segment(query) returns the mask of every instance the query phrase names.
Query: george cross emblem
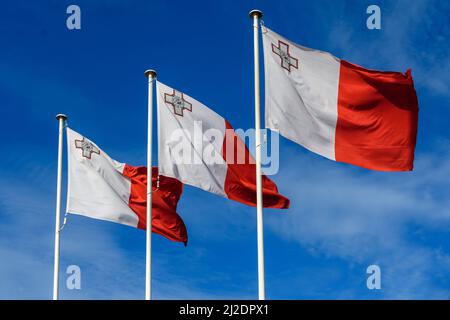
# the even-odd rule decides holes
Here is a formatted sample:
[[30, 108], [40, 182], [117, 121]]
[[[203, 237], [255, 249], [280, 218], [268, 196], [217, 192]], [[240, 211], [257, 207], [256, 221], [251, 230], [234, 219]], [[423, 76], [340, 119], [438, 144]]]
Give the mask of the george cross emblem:
[[92, 153], [100, 154], [100, 150], [90, 142], [85, 140], [84, 136], [82, 140], [75, 140], [75, 147], [82, 150], [82, 156], [88, 159], [92, 159], [91, 158]]
[[184, 99], [184, 94], [178, 91], [174, 90], [172, 94], [169, 94], [165, 93], [164, 98], [165, 102], [172, 105], [174, 110], [175, 115], [183, 116], [183, 110], [187, 110], [191, 112], [192, 112], [192, 104], [188, 102]]
[[280, 40], [278, 40], [278, 46], [275, 46], [272, 42], [272, 51], [281, 58], [281, 67], [285, 69], [289, 72], [291, 71], [291, 67], [298, 69], [298, 59], [291, 56], [289, 52], [289, 45], [286, 43]]

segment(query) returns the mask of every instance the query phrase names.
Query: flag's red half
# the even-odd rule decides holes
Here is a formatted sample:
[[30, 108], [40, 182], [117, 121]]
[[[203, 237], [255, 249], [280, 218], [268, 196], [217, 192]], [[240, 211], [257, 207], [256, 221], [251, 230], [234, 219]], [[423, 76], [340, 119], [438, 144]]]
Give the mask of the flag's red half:
[[[152, 232], [159, 234], [171, 240], [185, 243], [186, 245], [188, 240], [186, 227], [183, 221], [176, 211], [178, 202], [182, 192], [183, 184], [176, 179], [159, 175], [159, 188], [157, 188], [158, 168], [153, 166], [152, 171]], [[138, 215], [139, 219], [138, 228], [142, 229], [146, 229], [146, 204], [147, 182], [147, 168], [143, 166], [139, 167], [131, 166], [127, 164], [124, 169], [123, 174], [131, 180], [131, 192], [129, 202], [130, 208]]]
[[384, 72], [366, 69], [343, 60], [341, 60], [339, 83], [338, 108], [338, 116], [335, 139], [335, 153], [336, 161], [344, 162], [375, 170], [390, 171], [408, 171], [413, 169], [414, 151], [416, 142], [418, 115], [418, 103], [410, 70], [404, 74], [396, 72]]
[[[226, 175], [224, 188], [228, 198], [251, 206], [256, 206], [256, 168], [255, 161], [251, 155], [244, 142], [237, 136], [229, 122], [225, 120], [226, 124], [226, 137], [223, 144], [222, 155], [227, 163], [228, 169]], [[278, 193], [278, 189], [275, 183], [264, 174], [262, 177], [263, 201], [263, 206], [267, 208], [275, 208], [284, 209], [289, 208], [290, 200]], [[234, 147], [232, 154], [227, 149], [227, 144]], [[244, 159], [244, 163], [238, 160]]]

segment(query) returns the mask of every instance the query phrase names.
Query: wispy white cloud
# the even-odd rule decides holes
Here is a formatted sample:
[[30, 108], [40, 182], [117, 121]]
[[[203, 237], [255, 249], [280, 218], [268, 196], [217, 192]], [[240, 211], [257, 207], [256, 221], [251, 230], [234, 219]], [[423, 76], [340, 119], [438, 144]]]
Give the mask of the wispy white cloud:
[[[329, 42], [337, 52], [343, 58], [370, 68], [376, 68], [384, 70], [404, 71], [408, 68], [412, 68], [415, 80], [418, 86], [428, 89], [432, 93], [446, 97], [450, 96], [450, 44], [450, 33], [447, 28], [448, 18], [450, 14], [450, 6], [447, 2], [418, 0], [416, 1], [406, 1], [384, 2], [380, 3], [382, 26], [381, 30], [361, 32], [361, 28], [365, 28], [364, 20], [361, 20], [361, 25], [355, 25], [355, 19], [348, 19], [332, 20], [329, 36]], [[357, 14], [354, 10], [348, 10], [346, 15]]]
[[[270, 230], [284, 239], [297, 242], [312, 254], [337, 258], [349, 264], [357, 264], [363, 267], [373, 263], [381, 265], [383, 275], [383, 286], [382, 297], [387, 298], [447, 298], [450, 292], [446, 287], [439, 284], [435, 270], [441, 269], [448, 276], [449, 247], [443, 242], [439, 246], [424, 243], [415, 238], [418, 231], [423, 229], [432, 232], [447, 230], [450, 225], [450, 202], [441, 190], [449, 190], [450, 184], [447, 178], [450, 173], [450, 163], [440, 159], [447, 159], [449, 155], [448, 151], [438, 155], [418, 155], [415, 170], [410, 173], [385, 173], [371, 172], [341, 164], [334, 163], [300, 151], [288, 150], [285, 157], [289, 159], [280, 176], [280, 185], [287, 186], [288, 194], [293, 201], [291, 211], [286, 215], [268, 215], [267, 219]], [[337, 292], [333, 296], [340, 297]]]

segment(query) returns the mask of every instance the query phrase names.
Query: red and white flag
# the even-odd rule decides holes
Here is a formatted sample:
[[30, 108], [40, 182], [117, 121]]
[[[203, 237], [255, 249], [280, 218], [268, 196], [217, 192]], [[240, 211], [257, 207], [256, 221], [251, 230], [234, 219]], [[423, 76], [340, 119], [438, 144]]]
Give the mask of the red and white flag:
[[[146, 229], [146, 209], [147, 167], [134, 167], [127, 164], [118, 162], [112, 159], [94, 143], [71, 129], [67, 127], [68, 157], [68, 185], [67, 208], [68, 213], [81, 215], [97, 219], [119, 223], [142, 229]], [[180, 198], [183, 186], [181, 182], [169, 177], [159, 176], [159, 181], [157, 189], [158, 170], [155, 166], [152, 171], [152, 231], [174, 241], [187, 243], [187, 232], [184, 222], [176, 212], [177, 204]]]
[[[158, 161], [160, 174], [177, 179], [184, 183], [251, 206], [256, 206], [256, 168], [254, 160], [244, 143], [235, 133], [228, 121], [203, 104], [179, 91], [157, 82], [158, 128]], [[271, 208], [289, 208], [289, 200], [280, 194], [274, 182], [263, 174], [263, 206]]]
[[266, 101], [265, 106], [266, 127], [278, 131], [282, 135], [312, 151], [332, 160], [344, 162], [374, 170], [389, 171], [412, 171], [417, 132], [418, 114], [418, 103], [412, 77], [409, 70], [404, 74], [396, 72], [385, 72], [366, 69], [335, 57], [329, 53], [303, 47], [286, 39], [267, 28], [262, 26], [264, 52]]

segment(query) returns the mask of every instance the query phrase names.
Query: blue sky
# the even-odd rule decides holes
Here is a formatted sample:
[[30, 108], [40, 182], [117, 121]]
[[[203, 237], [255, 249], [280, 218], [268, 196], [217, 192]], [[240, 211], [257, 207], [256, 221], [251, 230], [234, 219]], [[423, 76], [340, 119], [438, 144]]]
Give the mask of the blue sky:
[[[271, 299], [398, 299], [429, 298], [448, 299], [450, 295], [450, 202], [447, 191], [450, 186], [450, 104], [450, 33], [448, 26], [450, 7], [445, 1], [248, 1], [58, 1], [18, 1], [2, 4], [0, 12], [0, 135], [2, 139], [0, 165], [0, 299], [51, 299], [52, 281], [57, 142], [57, 113], [67, 113], [71, 127], [94, 141], [115, 159], [135, 165], [146, 164], [146, 112], [147, 84], [142, 72], [148, 68], [156, 69], [160, 80], [203, 102], [225, 117], [236, 129], [253, 127], [253, 50], [251, 22], [246, 13], [253, 8], [262, 9], [266, 26], [300, 44], [331, 52], [337, 56], [369, 68], [400, 71], [412, 68], [419, 99], [419, 128], [414, 171], [409, 173], [381, 173], [332, 162], [281, 138], [280, 172], [273, 177], [282, 193], [291, 198], [291, 209], [285, 211], [265, 210], [265, 228], [267, 297]], [[154, 299], [256, 299], [257, 293], [256, 219], [254, 209], [187, 186], [178, 209], [187, 226], [189, 234], [188, 248], [154, 235], [153, 269]], [[61, 298], [66, 299], [140, 299], [144, 297], [145, 235], [142, 230], [71, 215], [61, 237]], [[82, 13], [82, 30], [70, 32], [66, 27], [66, 7], [71, 4], [80, 5]], [[65, 269], [72, 264], [80, 265], [82, 273], [82, 290], [65, 289]], [[366, 286], [366, 267], [378, 263], [382, 272], [382, 290], [369, 291]], [[366, 29], [366, 7], [378, 3], [382, 13], [382, 30]]]

